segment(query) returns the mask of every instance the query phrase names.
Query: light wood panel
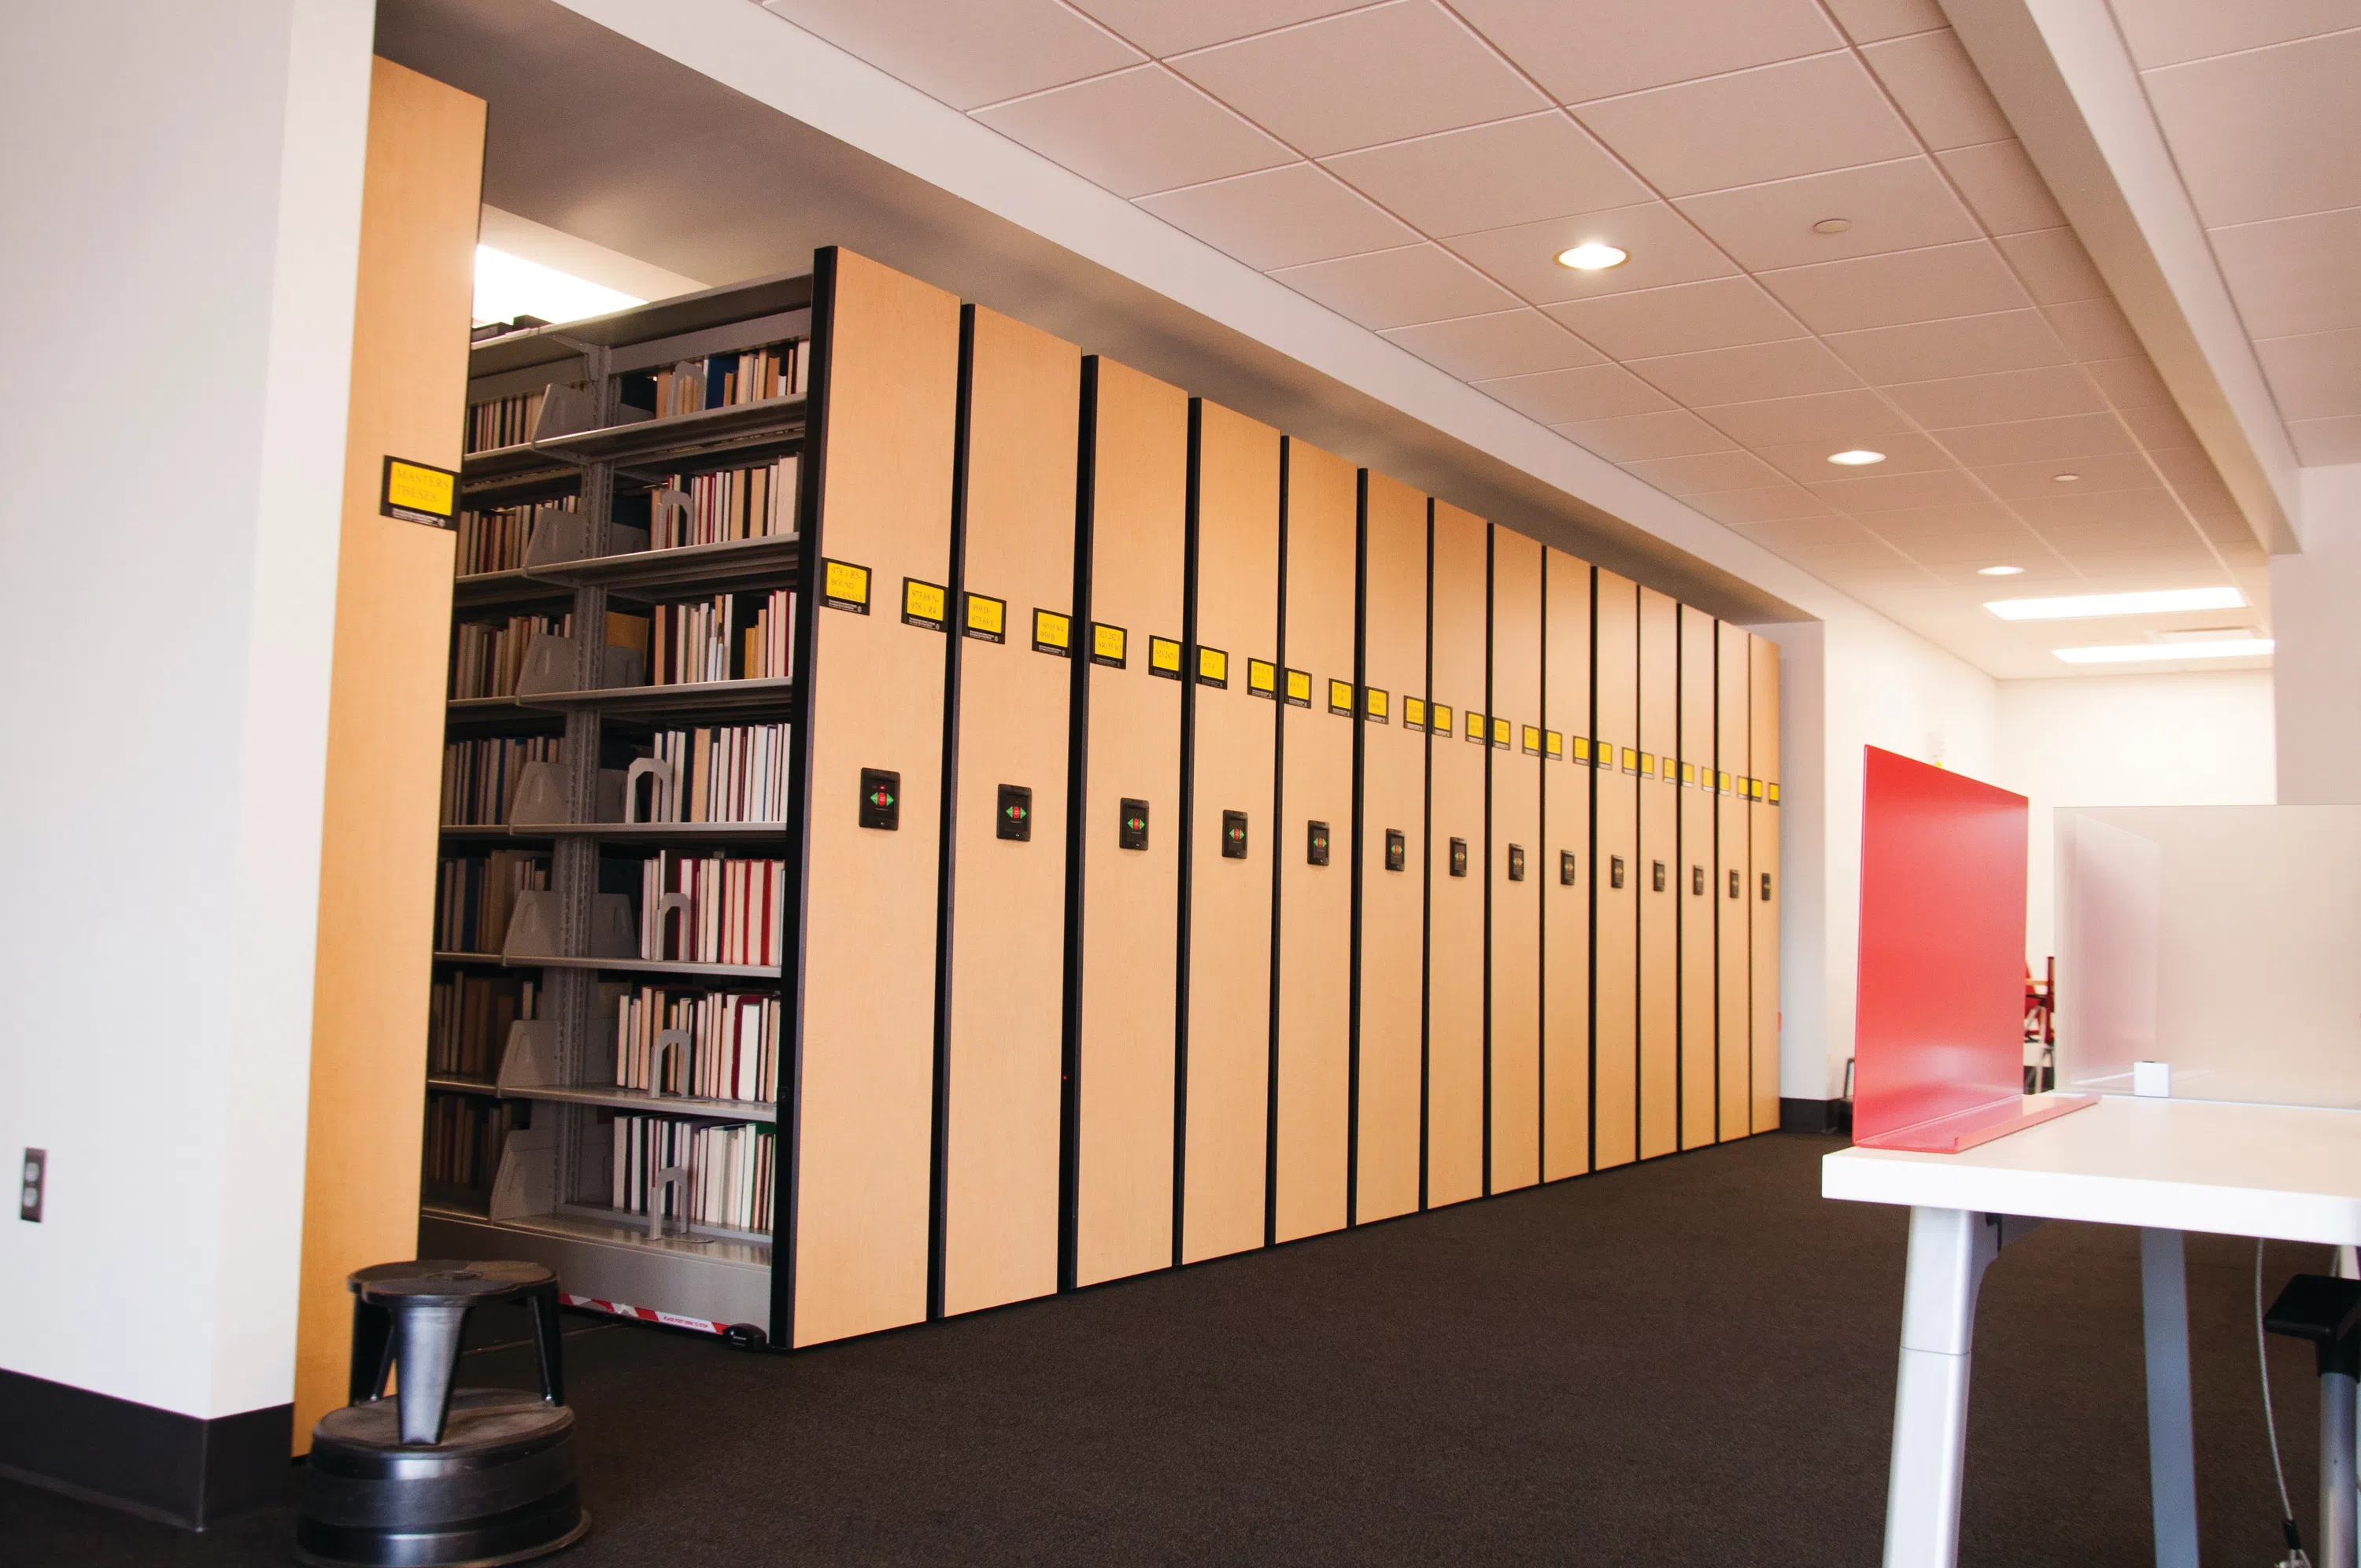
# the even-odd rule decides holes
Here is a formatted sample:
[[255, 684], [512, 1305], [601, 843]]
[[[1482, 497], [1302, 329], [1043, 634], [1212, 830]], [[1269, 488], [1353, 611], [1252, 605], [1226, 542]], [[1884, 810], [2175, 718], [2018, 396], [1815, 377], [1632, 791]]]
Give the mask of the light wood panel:
[[[1584, 1172], [1590, 1168], [1590, 993], [1591, 808], [1594, 772], [1588, 761], [1591, 732], [1592, 578], [1590, 565], [1553, 548], [1544, 553], [1544, 759], [1543, 771], [1545, 853], [1533, 873], [1541, 879], [1543, 908], [1542, 1121], [1543, 1179], [1553, 1180]], [[1573, 857], [1570, 878], [1565, 858]]]
[[1639, 619], [1637, 587], [1631, 580], [1600, 569], [1595, 576], [1594, 695], [1595, 759], [1594, 847], [1591, 861], [1594, 898], [1594, 1165], [1603, 1168], [1629, 1162], [1637, 1157], [1640, 1077], [1638, 1049], [1639, 902], [1644, 871], [1639, 862]]
[[1714, 807], [1715, 708], [1715, 622], [1707, 613], [1684, 605], [1679, 611], [1678, 856], [1675, 894], [1678, 908], [1681, 1100], [1681, 1147], [1693, 1148], [1715, 1142], [1717, 1108], [1716, 928]]
[[[1352, 851], [1354, 723], [1329, 711], [1323, 697], [1328, 679], [1353, 677], [1356, 625], [1357, 475], [1351, 464], [1292, 438], [1286, 444], [1283, 663], [1309, 674], [1311, 699], [1301, 706], [1282, 702], [1281, 803], [1271, 845], [1279, 865], [1276, 1145], [1273, 1236], [1282, 1242], [1346, 1224], [1351, 1076]], [[1311, 863], [1310, 824], [1327, 827], [1327, 865]]]
[[1749, 634], [1736, 626], [1717, 623], [1717, 770], [1715, 803], [1718, 869], [1715, 883], [1719, 1058], [1718, 1066], [1718, 1132], [1723, 1141], [1742, 1137], [1752, 1131], [1752, 1026], [1753, 1004], [1751, 986], [1752, 885], [1749, 810], [1739, 786], [1752, 770], [1749, 739], [1752, 696]]
[[1780, 1117], [1779, 1072], [1780, 998], [1779, 988], [1780, 850], [1776, 798], [1779, 774], [1779, 704], [1778, 648], [1768, 640], [1750, 634], [1750, 753], [1758, 787], [1748, 806], [1753, 884], [1750, 891], [1752, 1018], [1752, 1126], [1756, 1133], [1777, 1130]]
[[383, 460], [389, 454], [448, 469], [459, 466], [485, 115], [484, 102], [381, 59], [373, 61], [359, 244], [323, 814], [295, 1376], [294, 1452], [304, 1453], [317, 1418], [346, 1402], [352, 1305], [344, 1279], [351, 1270], [415, 1252], [421, 1181], [420, 1086], [424, 1076], [441, 755], [455, 543], [451, 532], [378, 515]]
[[[1189, 909], [1181, 1260], [1189, 1263], [1264, 1244], [1269, 1124], [1271, 964], [1277, 699], [1255, 696], [1248, 680], [1250, 661], [1275, 662], [1278, 650], [1280, 441], [1277, 431], [1211, 402], [1198, 402], [1193, 642], [1201, 649], [1188, 698], [1193, 708]], [[1242, 812], [1246, 828], [1243, 857], [1225, 854], [1225, 812]], [[1218, 653], [1218, 671], [1203, 662]]]
[[1639, 591], [1640, 637], [1640, 1047], [1641, 1157], [1654, 1157], [1678, 1148], [1679, 1114], [1678, 1011], [1677, 787], [1666, 770], [1677, 768], [1678, 604], [1668, 597], [1643, 587]]
[[[972, 305], [962, 590], [1003, 603], [1001, 640], [962, 636], [953, 846], [953, 920], [949, 970], [942, 1309], [950, 1315], [1053, 1292], [1057, 1288], [1071, 661], [1033, 648], [1034, 611], [1071, 614], [1081, 357], [1077, 347], [983, 308]], [[999, 788], [1013, 784], [1031, 792], [1027, 839], [999, 836]]]
[[[1394, 711], [1389, 724], [1358, 723], [1361, 788], [1357, 817], [1358, 952], [1354, 1058], [1357, 1086], [1354, 1219], [1362, 1223], [1412, 1212], [1420, 1203], [1423, 1081], [1423, 955], [1427, 734], [1405, 724], [1408, 701], [1425, 693], [1427, 657], [1427, 502], [1424, 497], [1383, 475], [1365, 470], [1362, 654], [1365, 684], [1386, 692]], [[1327, 676], [1314, 670], [1312, 713], [1327, 713]], [[1402, 834], [1402, 870], [1388, 870], [1388, 833]], [[1455, 742], [1448, 735], [1431, 742], [1445, 748]]]
[[[1488, 1190], [1496, 1192], [1533, 1184], [1541, 1176], [1541, 897], [1545, 885], [1542, 829], [1543, 709], [1542, 692], [1543, 557], [1537, 542], [1497, 526], [1491, 532], [1489, 706], [1496, 728], [1491, 767], [1488, 857]], [[1510, 728], [1506, 745], [1497, 743], [1497, 725], [1504, 719]]]
[[[1094, 360], [1089, 614], [1097, 625], [1125, 629], [1126, 666], [1088, 665], [1077, 1020], [1074, 1281], [1083, 1285], [1169, 1266], [1172, 1260], [1178, 889], [1180, 830], [1180, 683], [1150, 674], [1150, 637], [1181, 637], [1188, 433], [1187, 395], [1109, 359]], [[1149, 805], [1148, 849], [1119, 848], [1119, 821], [1125, 797]], [[1078, 628], [1078, 652], [1088, 655], [1093, 628]]]
[[[1429, 775], [1426, 1200], [1431, 1208], [1477, 1197], [1484, 1191], [1484, 915], [1488, 756], [1486, 678], [1488, 526], [1469, 513], [1437, 499], [1432, 510], [1431, 700], [1453, 708], [1458, 735], [1433, 737]], [[1465, 844], [1463, 874], [1452, 874], [1454, 839]]]
[[[806, 1344], [917, 1321], [927, 1313], [936, 985], [934, 956], [940, 846], [945, 633], [902, 622], [904, 578], [947, 584], [961, 311], [955, 297], [846, 250], [819, 255], [816, 331], [823, 335], [820, 497], [804, 537], [816, 556], [869, 568], [870, 611], [810, 610], [811, 655], [802, 671], [809, 762], [803, 849], [806, 878], [794, 1114], [796, 1143], [792, 1343]], [[899, 827], [892, 831], [858, 826], [863, 768], [900, 774]]]

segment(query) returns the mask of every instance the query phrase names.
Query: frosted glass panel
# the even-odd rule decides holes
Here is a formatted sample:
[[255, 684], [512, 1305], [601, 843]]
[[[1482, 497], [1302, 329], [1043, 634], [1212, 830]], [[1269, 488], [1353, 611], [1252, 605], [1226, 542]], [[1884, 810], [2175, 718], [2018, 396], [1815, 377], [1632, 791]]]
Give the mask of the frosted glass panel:
[[2076, 1089], [2129, 1093], [2132, 1061], [2146, 1058], [2169, 1063], [2176, 1097], [2361, 1109], [2361, 806], [2180, 806], [2060, 809], [2056, 816], [2060, 1079]]

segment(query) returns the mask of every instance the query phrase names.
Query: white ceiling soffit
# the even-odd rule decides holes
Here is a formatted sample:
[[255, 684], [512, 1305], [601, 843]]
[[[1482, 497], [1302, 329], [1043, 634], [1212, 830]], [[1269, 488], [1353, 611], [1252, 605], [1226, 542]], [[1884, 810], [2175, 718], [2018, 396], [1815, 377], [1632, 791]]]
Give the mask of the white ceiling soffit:
[[[708, 252], [730, 231], [796, 227], [752, 207], [795, 208], [812, 239], [840, 239], [1586, 554], [1716, 607], [1777, 598], [1807, 610], [1861, 601], [2000, 676], [2063, 674], [2050, 647], [2192, 629], [2172, 617], [2049, 631], [2001, 624], [1980, 608], [2000, 587], [1979, 565], [2023, 565], [2008, 591], [2049, 594], [2236, 583], [2267, 625], [2263, 549], [1931, 0], [1215, 0], [1182, 8], [1147, 0], [771, 0], [772, 16], [743, 0], [565, 0], [566, 6], [653, 52], [628, 77], [567, 101], [502, 60], [581, 27], [546, 0], [383, 0], [380, 36], [406, 38], [403, 60], [493, 100], [487, 199], [687, 273], [737, 277]], [[717, 214], [744, 152], [713, 131], [727, 105], [655, 103], [645, 89], [677, 62], [772, 109], [806, 141]], [[538, 93], [539, 114], [568, 122], [525, 161], [564, 201], [527, 188], [502, 104]], [[659, 190], [583, 189], [580, 165], [670, 159], [678, 171]], [[1549, 260], [1565, 245], [1606, 236], [1633, 252], [1610, 273], [1572, 274]], [[827, 188], [829, 165], [871, 162], [856, 198]], [[1856, 445], [1888, 455], [1871, 470], [1828, 468], [1828, 453]], [[633, 206], [673, 215], [635, 236]]]
[[[2296, 550], [2298, 456], [2258, 357], [2108, 0], [1940, 0], [1962, 43], [1993, 90], [2256, 534], [2273, 554]], [[2233, 0], [2204, 0], [2196, 7], [2222, 15], [2274, 10]], [[2249, 181], [2266, 175], [2251, 144], [2240, 149]], [[2152, 8], [2134, 0], [2125, 10]]]

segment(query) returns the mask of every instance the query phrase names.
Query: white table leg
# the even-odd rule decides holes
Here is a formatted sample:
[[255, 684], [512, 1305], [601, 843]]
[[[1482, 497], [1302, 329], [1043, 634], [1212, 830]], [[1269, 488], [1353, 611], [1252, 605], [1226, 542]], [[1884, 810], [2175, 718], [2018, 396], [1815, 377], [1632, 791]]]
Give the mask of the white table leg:
[[1956, 1563], [1961, 1475], [1974, 1312], [1981, 1277], [1999, 1249], [2001, 1237], [1996, 1217], [1959, 1210], [1912, 1209], [1883, 1560], [1887, 1568], [1948, 1568]]
[[2152, 1515], [2158, 1568], [2199, 1568], [2196, 1513], [2183, 1235], [2177, 1230], [2143, 1228], [2140, 1233]]

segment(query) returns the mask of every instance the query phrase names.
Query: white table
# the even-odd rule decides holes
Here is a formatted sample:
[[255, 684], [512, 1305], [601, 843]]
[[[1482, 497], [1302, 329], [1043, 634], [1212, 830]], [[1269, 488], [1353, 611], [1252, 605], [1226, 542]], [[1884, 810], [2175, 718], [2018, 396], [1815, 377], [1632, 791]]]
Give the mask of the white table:
[[2195, 1568], [2198, 1563], [2181, 1233], [2192, 1231], [2343, 1245], [2361, 1243], [2361, 1113], [2109, 1096], [2091, 1107], [1953, 1156], [1849, 1147], [1823, 1159], [1824, 1197], [1910, 1206], [1912, 1211], [1883, 1560], [1888, 1568], [1927, 1568], [1956, 1563], [1962, 1454], [1975, 1303], [1982, 1276], [2005, 1243], [2046, 1219], [2136, 1225], [2141, 1236], [2153, 1510], [2159, 1568]]

